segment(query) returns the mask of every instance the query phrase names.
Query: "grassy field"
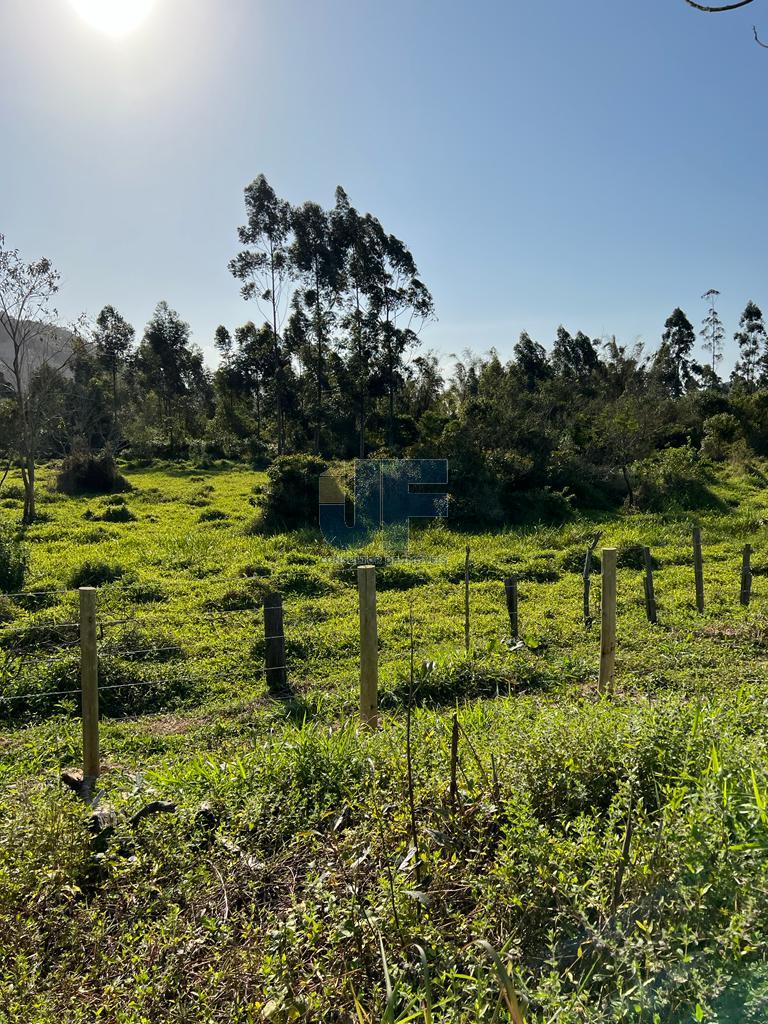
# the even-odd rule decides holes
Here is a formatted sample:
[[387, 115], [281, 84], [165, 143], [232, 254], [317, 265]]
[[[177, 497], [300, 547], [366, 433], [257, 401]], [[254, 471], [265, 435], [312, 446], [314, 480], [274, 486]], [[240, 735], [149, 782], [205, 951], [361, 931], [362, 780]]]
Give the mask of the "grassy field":
[[[700, 515], [630, 515], [581, 518], [561, 527], [476, 533], [435, 526], [414, 532], [409, 556], [379, 569], [382, 727], [373, 735], [356, 729], [358, 628], [354, 568], [313, 532], [265, 537], [250, 530], [262, 475], [232, 467], [209, 470], [165, 467], [127, 472], [134, 489], [120, 498], [74, 499], [43, 491], [40, 522], [24, 532], [32, 557], [25, 595], [0, 599], [0, 817], [0, 1020], [5, 1022], [456, 1021], [760, 1021], [768, 1019], [768, 777], [765, 722], [768, 673], [768, 496], [759, 477], [727, 477], [717, 486], [718, 505]], [[81, 802], [59, 784], [60, 770], [80, 760], [77, 684], [76, 584], [100, 583], [103, 795], [119, 815], [112, 834], [93, 837]], [[619, 551], [617, 688], [610, 700], [596, 695], [599, 630], [582, 622], [581, 577], [585, 545], [595, 531]], [[284, 593], [290, 693], [270, 694], [264, 682], [261, 601], [267, 588]], [[638, 544], [649, 544], [657, 561], [658, 626], [646, 623]], [[691, 526], [702, 526], [707, 604], [703, 617], [694, 608]], [[511, 644], [501, 579], [513, 572], [520, 578], [521, 644]], [[741, 546], [754, 545], [755, 594], [748, 610], [738, 605]], [[464, 651], [464, 546], [471, 546], [471, 652]], [[449, 796], [453, 712], [460, 723], [458, 797]], [[178, 809], [131, 823], [131, 816], [153, 800], [172, 800]], [[18, 523], [21, 501], [0, 495], [0, 522]], [[415, 686], [408, 681], [410, 615], [416, 650]]]

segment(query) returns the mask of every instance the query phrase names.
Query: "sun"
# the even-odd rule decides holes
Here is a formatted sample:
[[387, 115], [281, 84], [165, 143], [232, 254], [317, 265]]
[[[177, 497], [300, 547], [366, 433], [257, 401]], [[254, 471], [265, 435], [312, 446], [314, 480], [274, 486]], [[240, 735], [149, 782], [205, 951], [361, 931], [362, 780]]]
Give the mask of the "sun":
[[85, 21], [94, 28], [108, 35], [116, 37], [124, 36], [139, 27], [147, 18], [155, 5], [156, 0], [69, 0], [72, 6]]

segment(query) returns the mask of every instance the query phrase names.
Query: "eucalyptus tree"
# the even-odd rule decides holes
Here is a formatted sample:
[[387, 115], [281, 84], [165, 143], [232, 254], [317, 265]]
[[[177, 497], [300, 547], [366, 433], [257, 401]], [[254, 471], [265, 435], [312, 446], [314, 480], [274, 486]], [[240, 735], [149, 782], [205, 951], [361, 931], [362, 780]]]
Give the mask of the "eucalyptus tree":
[[367, 424], [370, 404], [375, 392], [374, 380], [378, 339], [376, 317], [373, 311], [373, 300], [383, 282], [380, 274], [381, 266], [376, 245], [376, 227], [378, 223], [370, 214], [361, 215], [350, 203], [344, 190], [339, 187], [336, 192], [336, 203], [330, 219], [336, 249], [342, 256], [343, 277], [345, 284], [341, 322], [343, 329], [342, 344], [348, 355], [347, 370], [353, 383], [356, 419], [358, 430], [358, 456], [365, 459]]
[[513, 350], [515, 368], [525, 390], [530, 392], [535, 391], [537, 387], [551, 376], [551, 370], [544, 347], [531, 339], [527, 331], [522, 331]]
[[164, 301], [160, 301], [147, 325], [137, 355], [137, 367], [145, 389], [157, 395], [160, 405], [165, 428], [168, 434], [170, 452], [175, 453], [179, 439], [179, 427], [182, 419], [188, 421], [193, 412], [191, 405], [184, 406], [184, 399], [204, 397], [207, 384], [202, 354], [198, 348], [192, 345], [190, 326]]
[[372, 218], [369, 225], [372, 269], [369, 285], [370, 314], [373, 320], [383, 383], [387, 400], [388, 443], [391, 450], [395, 447], [395, 417], [396, 395], [403, 382], [402, 370], [406, 352], [416, 345], [420, 331], [424, 324], [434, 317], [434, 301], [429, 291], [420, 278], [413, 255], [404, 243], [392, 234], [387, 234], [377, 219]]
[[111, 305], [106, 305], [97, 316], [93, 339], [99, 359], [110, 375], [112, 398], [112, 432], [115, 439], [118, 434], [118, 413], [119, 407], [118, 384], [118, 376], [130, 353], [134, 341], [135, 331], [132, 325]]
[[301, 285], [298, 301], [307, 311], [314, 335], [315, 347], [313, 366], [315, 381], [315, 422], [314, 445], [316, 453], [321, 452], [322, 444], [324, 391], [326, 386], [325, 362], [335, 320], [335, 310], [343, 283], [343, 254], [340, 236], [327, 212], [317, 203], [309, 201], [292, 210], [293, 242], [290, 249], [291, 266]]
[[279, 198], [262, 173], [244, 190], [247, 221], [238, 231], [239, 240], [244, 247], [229, 263], [229, 268], [234, 277], [243, 282], [241, 293], [246, 300], [255, 299], [262, 309], [266, 307], [266, 317], [271, 333], [272, 366], [276, 407], [276, 439], [278, 456], [285, 451], [285, 410], [286, 402], [284, 372], [285, 363], [281, 333], [289, 299], [289, 288], [293, 270], [291, 254], [293, 228], [291, 207], [288, 202]]
[[223, 364], [228, 364], [232, 358], [233, 348], [233, 340], [230, 331], [223, 325], [219, 325], [214, 332], [214, 345], [221, 356]]
[[748, 390], [753, 390], [768, 376], [768, 339], [761, 309], [750, 299], [741, 315], [738, 329], [733, 336], [739, 347], [740, 355], [733, 372], [733, 379], [742, 381]]
[[[263, 401], [267, 384], [271, 380], [273, 387], [277, 378], [271, 373], [274, 365], [273, 333], [270, 324], [265, 323], [258, 327], [250, 321], [235, 330], [234, 349], [232, 364], [244, 393], [248, 395], [254, 413], [256, 438], [260, 441], [263, 427]], [[282, 382], [284, 378], [284, 367], [281, 363], [279, 375]], [[278, 414], [276, 401], [275, 410], [276, 421]], [[286, 358], [281, 352], [281, 360]]]
[[717, 289], [708, 289], [702, 296], [709, 304], [706, 314], [702, 322], [702, 329], [700, 333], [704, 341], [704, 349], [710, 352], [712, 378], [716, 379], [716, 365], [722, 358], [722, 347], [725, 336], [723, 325], [716, 308], [716, 300], [720, 293]]
[[651, 369], [652, 377], [671, 398], [678, 398], [695, 383], [694, 366], [691, 356], [695, 343], [695, 334], [694, 329], [688, 318], [681, 308], [677, 307], [666, 320], [661, 344], [654, 357]]

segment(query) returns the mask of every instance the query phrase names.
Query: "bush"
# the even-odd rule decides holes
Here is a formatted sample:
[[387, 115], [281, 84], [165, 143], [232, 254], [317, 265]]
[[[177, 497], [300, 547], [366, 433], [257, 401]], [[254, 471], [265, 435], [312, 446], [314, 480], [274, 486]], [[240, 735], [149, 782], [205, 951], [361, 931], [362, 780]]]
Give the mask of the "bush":
[[709, 466], [688, 442], [683, 446], [664, 449], [656, 452], [631, 467], [631, 471], [638, 482], [636, 494], [638, 507], [645, 510], [658, 511], [673, 509], [689, 510], [713, 505], [717, 501], [707, 487], [710, 476]]
[[121, 523], [136, 521], [137, 517], [127, 506], [108, 506], [105, 510], [95, 517], [95, 519], [102, 522]]
[[[619, 546], [617, 553], [617, 564], [618, 568], [628, 568], [640, 570], [645, 568], [645, 559], [643, 546], [639, 544], [629, 544]], [[657, 559], [651, 554], [651, 562], [652, 568], [657, 569], [659, 566]]]
[[125, 588], [124, 593], [127, 600], [133, 604], [139, 605], [165, 602], [168, 598], [166, 590], [158, 583], [147, 581], [140, 581], [130, 585]]
[[318, 457], [309, 455], [290, 455], [277, 458], [267, 472], [269, 482], [266, 498], [259, 524], [262, 529], [272, 531], [296, 529], [317, 524], [319, 515], [319, 478], [328, 468], [328, 463]]
[[271, 585], [277, 592], [299, 594], [306, 596], [320, 596], [328, 593], [333, 590], [333, 586], [325, 575], [313, 569], [298, 567], [289, 567], [279, 572], [272, 578]]
[[101, 455], [74, 453], [68, 456], [61, 465], [56, 478], [56, 488], [59, 492], [73, 496], [85, 494], [112, 494], [131, 490], [131, 485], [119, 472], [111, 453], [106, 452]]
[[706, 418], [703, 425], [704, 437], [702, 443], [702, 452], [706, 457], [715, 461], [723, 461], [730, 455], [739, 442], [744, 440], [744, 435], [738, 419], [732, 413], [722, 413]]
[[111, 565], [105, 562], [91, 560], [87, 560], [71, 573], [68, 582], [70, 587], [76, 589], [83, 587], [97, 587], [114, 582], [124, 576], [124, 569], [119, 565]]
[[228, 517], [227, 513], [218, 509], [213, 508], [202, 511], [199, 516], [199, 522], [219, 522], [226, 521]]
[[11, 592], [17, 592], [22, 590], [25, 582], [29, 559], [27, 548], [13, 537], [10, 531], [0, 526], [0, 591]]
[[[564, 550], [560, 559], [560, 565], [563, 571], [575, 573], [579, 574], [583, 574], [587, 551], [588, 544], [586, 541], [580, 546], [572, 546]], [[601, 564], [599, 556], [593, 551], [591, 559], [591, 572], [599, 572]]]

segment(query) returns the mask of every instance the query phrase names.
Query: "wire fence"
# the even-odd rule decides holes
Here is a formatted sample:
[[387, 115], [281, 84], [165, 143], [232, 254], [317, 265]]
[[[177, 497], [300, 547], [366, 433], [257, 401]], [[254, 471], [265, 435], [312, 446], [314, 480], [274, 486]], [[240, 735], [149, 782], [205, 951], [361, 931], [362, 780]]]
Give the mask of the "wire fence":
[[[324, 591], [290, 592], [281, 608], [280, 629], [267, 629], [264, 604], [269, 602], [269, 583], [261, 575], [195, 576], [199, 589], [184, 607], [162, 599], [138, 606], [131, 598], [130, 588], [107, 588], [101, 592], [102, 611], [96, 624], [99, 665], [105, 670], [98, 692], [191, 688], [238, 679], [257, 681], [284, 678], [285, 674], [312, 673], [317, 684], [337, 682], [340, 674], [357, 675], [360, 646], [360, 605], [353, 575], [344, 587], [334, 589], [328, 607], [318, 606]], [[419, 606], [416, 617], [416, 639], [411, 656], [409, 632], [414, 613], [413, 603], [401, 589], [382, 589], [377, 596], [377, 668], [383, 672], [401, 672], [411, 657], [420, 662], [448, 652], [467, 653], [472, 646], [502, 640], [512, 652], [520, 648], [516, 585], [514, 614], [507, 595], [507, 619], [499, 580], [481, 580], [499, 588], [493, 607], [473, 608], [470, 627], [470, 565], [468, 553], [465, 578], [418, 584]], [[0, 628], [0, 701], [0, 706], [67, 698], [77, 701], [82, 692], [77, 682], [82, 622], [73, 616], [76, 589], [47, 587], [1, 596], [18, 602], [18, 618]], [[749, 605], [752, 582], [747, 545], [742, 559], [740, 603]], [[693, 545], [697, 605], [701, 611], [700, 545]], [[647, 557], [644, 581], [645, 604], [653, 593], [653, 566]], [[584, 571], [585, 621], [588, 617], [590, 549]], [[59, 606], [36, 605], [35, 597], [59, 598]], [[327, 661], [333, 662], [335, 674], [321, 677]], [[443, 613], [448, 600], [449, 614], [431, 615], [438, 602]], [[229, 667], [221, 672], [222, 659]]]

